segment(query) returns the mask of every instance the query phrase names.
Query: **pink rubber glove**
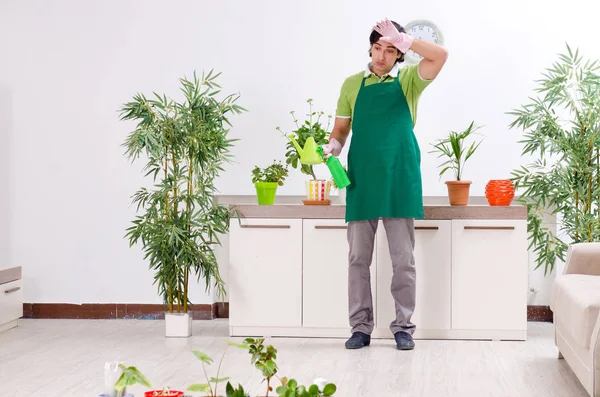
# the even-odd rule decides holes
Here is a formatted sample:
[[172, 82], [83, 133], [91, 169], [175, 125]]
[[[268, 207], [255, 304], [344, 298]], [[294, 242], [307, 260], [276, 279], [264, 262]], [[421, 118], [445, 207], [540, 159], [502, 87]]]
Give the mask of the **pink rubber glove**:
[[331, 138], [328, 144], [323, 148], [323, 152], [324, 158], [328, 158], [331, 154], [332, 155], [336, 157], [340, 155], [342, 149], [342, 145], [335, 138]]
[[392, 23], [386, 17], [386, 19], [377, 23], [373, 28], [377, 32], [382, 35], [381, 40], [388, 42], [392, 44], [399, 50], [403, 53], [406, 53], [410, 48], [412, 44], [414, 39], [409, 35], [405, 33], [400, 33]]

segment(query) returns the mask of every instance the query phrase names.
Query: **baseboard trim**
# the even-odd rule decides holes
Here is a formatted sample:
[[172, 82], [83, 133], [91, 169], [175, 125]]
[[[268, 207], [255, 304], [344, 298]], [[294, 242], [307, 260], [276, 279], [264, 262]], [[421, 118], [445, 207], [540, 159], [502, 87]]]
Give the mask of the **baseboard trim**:
[[553, 322], [553, 313], [549, 306], [537, 305], [528, 305], [527, 310], [527, 321], [548, 322]]
[[[24, 303], [23, 308], [23, 318], [36, 319], [164, 319], [164, 306], [159, 304], [83, 304], [45, 303]], [[217, 318], [229, 318], [229, 301], [220, 303], [193, 305], [191, 309], [193, 320], [211, 320]], [[540, 305], [536, 306], [530, 305], [527, 309], [527, 321], [553, 322], [553, 314], [549, 306]]]
[[[76, 304], [54, 303], [24, 303], [23, 308], [23, 318], [34, 319], [147, 319], [151, 320], [158, 319], [164, 319], [165, 307], [160, 304], [125, 304], [121, 303], [103, 304]], [[196, 320], [211, 320], [217, 318], [227, 318], [229, 314], [229, 302], [224, 303], [202, 304], [190, 306], [192, 318]]]

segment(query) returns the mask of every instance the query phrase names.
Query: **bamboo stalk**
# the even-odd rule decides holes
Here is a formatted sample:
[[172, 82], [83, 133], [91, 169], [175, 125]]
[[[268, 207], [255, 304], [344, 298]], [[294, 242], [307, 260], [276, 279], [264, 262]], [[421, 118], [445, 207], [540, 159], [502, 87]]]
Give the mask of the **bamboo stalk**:
[[[192, 232], [191, 231], [191, 225], [190, 202], [190, 196], [192, 195], [194, 170], [193, 167], [193, 158], [190, 153], [189, 163], [188, 178], [188, 198], [186, 201], [186, 216], [188, 233]], [[188, 311], [188, 295], [189, 273], [189, 268], [186, 269], [184, 276], [184, 312], [187, 313]]]

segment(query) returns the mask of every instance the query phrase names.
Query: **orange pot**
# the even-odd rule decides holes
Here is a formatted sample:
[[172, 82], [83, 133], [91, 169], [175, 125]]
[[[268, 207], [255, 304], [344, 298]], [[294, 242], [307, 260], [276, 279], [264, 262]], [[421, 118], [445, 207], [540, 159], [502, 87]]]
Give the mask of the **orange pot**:
[[447, 186], [450, 205], [457, 206], [464, 206], [468, 205], [469, 193], [470, 189], [471, 181], [445, 181]]
[[487, 184], [485, 190], [485, 195], [488, 201], [491, 206], [509, 206], [513, 199], [515, 194], [514, 189], [514, 184], [509, 180], [505, 179], [503, 180], [490, 180]]

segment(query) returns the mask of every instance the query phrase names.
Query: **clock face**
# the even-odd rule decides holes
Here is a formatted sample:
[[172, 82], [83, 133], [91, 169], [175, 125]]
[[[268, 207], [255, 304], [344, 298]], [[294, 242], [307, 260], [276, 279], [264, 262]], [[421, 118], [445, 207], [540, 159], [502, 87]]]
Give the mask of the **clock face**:
[[[433, 23], [423, 20], [416, 21], [413, 21], [406, 25], [406, 33], [415, 38], [436, 43], [436, 44], [443, 45], [443, 38], [441, 32]], [[406, 60], [411, 63], [417, 63], [423, 58], [414, 52], [409, 50], [405, 55]]]

